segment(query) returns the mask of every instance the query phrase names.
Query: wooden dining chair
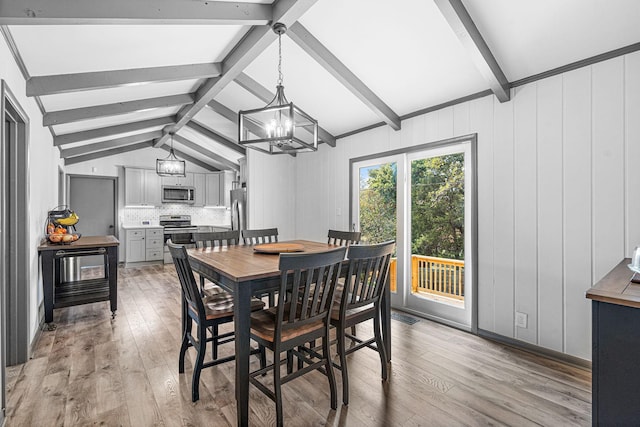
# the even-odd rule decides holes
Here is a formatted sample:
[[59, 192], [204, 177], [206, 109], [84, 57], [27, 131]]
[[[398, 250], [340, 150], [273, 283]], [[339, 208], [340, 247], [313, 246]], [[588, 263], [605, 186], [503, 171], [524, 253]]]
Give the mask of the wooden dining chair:
[[[274, 243], [278, 242], [278, 228], [269, 228], [266, 229], [242, 230], [242, 236], [244, 245], [253, 246], [257, 245], [257, 244]], [[269, 307], [273, 307], [275, 304], [275, 291], [270, 291], [258, 296], [258, 297], [262, 297], [266, 296], [268, 299]]]
[[[348, 256], [349, 262], [347, 274], [344, 281], [344, 289], [331, 314], [330, 324], [336, 328], [337, 348], [341, 363], [333, 365], [341, 370], [343, 387], [343, 403], [348, 406], [349, 400], [349, 388], [347, 362], [346, 356], [362, 348], [367, 347], [377, 351], [381, 360], [382, 370], [382, 378], [385, 382], [388, 377], [387, 360], [385, 348], [382, 339], [380, 319], [382, 307], [381, 302], [385, 286], [388, 286], [388, 278], [389, 266], [395, 245], [394, 241], [371, 245], [354, 245], [349, 247]], [[365, 341], [351, 334], [346, 334], [346, 329], [369, 320], [373, 321], [373, 328], [374, 336]], [[355, 345], [346, 349], [346, 339], [350, 339]]]
[[328, 229], [328, 244], [343, 246], [349, 246], [352, 244], [356, 244], [360, 243], [361, 232], [351, 231], [343, 231]]
[[[347, 248], [342, 247], [325, 252], [308, 254], [302, 253], [280, 255], [279, 267], [281, 275], [278, 303], [275, 307], [251, 313], [251, 335], [254, 340], [274, 352], [273, 363], [250, 374], [250, 382], [275, 402], [277, 426], [283, 426], [282, 394], [280, 386], [302, 375], [317, 369], [328, 377], [332, 409], [337, 409], [337, 401], [335, 379], [331, 365], [329, 333], [329, 321], [336, 283]], [[281, 365], [285, 364], [289, 367], [290, 357], [296, 357], [304, 362], [304, 367], [281, 377]], [[273, 372], [273, 389], [266, 386], [259, 378], [270, 371]], [[321, 353], [304, 345], [317, 339], [322, 341]], [[284, 359], [280, 358], [283, 352], [288, 356]]]
[[257, 244], [271, 243], [278, 242], [278, 228], [271, 228], [267, 229], [242, 230], [243, 244], [253, 246]]
[[[233, 332], [221, 334], [217, 333], [219, 325], [233, 321], [233, 295], [226, 293], [207, 296], [202, 296], [197, 285], [190, 265], [185, 247], [168, 241], [167, 243], [176, 269], [182, 292], [182, 342], [179, 357], [179, 373], [184, 373], [184, 361], [186, 353], [189, 347], [194, 347], [197, 352], [192, 378], [192, 402], [199, 400], [199, 383], [201, 369], [236, 359], [234, 354], [223, 358], [217, 358], [217, 345], [233, 341], [234, 337]], [[209, 362], [204, 362], [207, 342], [214, 342], [213, 360]], [[259, 353], [262, 368], [266, 365], [264, 348], [252, 350], [252, 354]], [[251, 310], [261, 310], [264, 306], [263, 302], [254, 298], [251, 302]], [[193, 322], [197, 327], [197, 333], [195, 337], [192, 333]], [[214, 331], [210, 337], [207, 336], [207, 330]]]
[[[211, 248], [237, 246], [240, 242], [240, 230], [230, 230], [232, 231], [211, 232], [193, 233], [193, 239], [197, 248]], [[203, 295], [212, 295], [225, 292], [219, 285], [212, 282], [205, 285], [205, 278], [200, 274], [200, 288]]]

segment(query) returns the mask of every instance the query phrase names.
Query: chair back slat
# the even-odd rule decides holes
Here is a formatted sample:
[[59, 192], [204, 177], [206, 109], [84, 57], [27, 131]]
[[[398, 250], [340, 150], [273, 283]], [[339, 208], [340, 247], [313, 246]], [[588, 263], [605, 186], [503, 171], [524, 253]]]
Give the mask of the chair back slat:
[[242, 230], [243, 244], [253, 246], [257, 244], [272, 243], [278, 242], [278, 228], [271, 228], [267, 229]]
[[197, 315], [200, 316], [204, 314], [204, 307], [200, 293], [190, 265], [185, 247], [181, 245], [174, 244], [169, 240], [167, 243], [173, 260], [182, 290], [183, 295], [186, 301], [187, 305], [197, 310]]
[[342, 247], [325, 252], [309, 254], [300, 253], [280, 254], [281, 283], [276, 312], [276, 339], [280, 339], [282, 331], [309, 323], [320, 321], [328, 322], [335, 288], [342, 264], [345, 258], [346, 248]]
[[211, 232], [193, 233], [193, 237], [197, 248], [211, 248], [227, 246], [237, 246], [240, 242], [240, 234], [239, 230], [233, 230], [231, 231]]
[[349, 246], [353, 244], [359, 244], [361, 236], [361, 232], [351, 231], [347, 231], [331, 230], [331, 228], [328, 232], [328, 244], [343, 246]]
[[349, 264], [340, 310], [342, 316], [348, 310], [372, 304], [379, 304], [384, 289], [388, 281], [389, 266], [395, 245], [393, 241], [372, 245], [350, 245], [348, 254]]

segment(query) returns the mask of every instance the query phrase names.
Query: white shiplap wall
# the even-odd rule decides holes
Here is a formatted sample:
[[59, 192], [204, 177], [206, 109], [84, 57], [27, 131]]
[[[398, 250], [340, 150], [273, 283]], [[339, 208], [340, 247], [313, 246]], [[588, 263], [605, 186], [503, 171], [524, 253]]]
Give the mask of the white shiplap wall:
[[[492, 95], [403, 121], [401, 131], [395, 132], [387, 127], [378, 128], [340, 140], [335, 149], [322, 145], [318, 153], [299, 155], [296, 159], [258, 160], [254, 155], [250, 167], [250, 192], [259, 191], [259, 206], [250, 206], [252, 220], [257, 224], [265, 211], [272, 224], [278, 216], [295, 221], [295, 225], [286, 224], [287, 231], [297, 237], [324, 240], [328, 228], [349, 229], [349, 159], [361, 156], [471, 133], [478, 133], [479, 243], [479, 328], [584, 359], [591, 358], [591, 329], [590, 304], [584, 292], [640, 244], [640, 167], [640, 71], [640, 53], [636, 52], [513, 89], [511, 102], [500, 103]], [[514, 327], [515, 311], [528, 313], [529, 327], [525, 329]], [[292, 191], [295, 197], [282, 197], [282, 191]]]

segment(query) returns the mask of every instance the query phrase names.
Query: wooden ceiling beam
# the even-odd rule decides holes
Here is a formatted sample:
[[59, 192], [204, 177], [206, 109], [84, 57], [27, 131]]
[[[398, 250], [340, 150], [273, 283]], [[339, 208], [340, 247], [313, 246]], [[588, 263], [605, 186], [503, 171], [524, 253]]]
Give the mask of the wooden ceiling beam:
[[27, 96], [40, 96], [82, 91], [118, 87], [156, 82], [188, 80], [214, 77], [220, 75], [222, 66], [218, 63], [207, 63], [203, 64], [195, 64], [131, 69], [80, 73], [42, 76], [35, 76], [28, 79], [26, 84]]
[[354, 95], [366, 105], [384, 121], [395, 130], [400, 130], [401, 126], [401, 121], [398, 115], [346, 66], [317, 39], [300, 23], [296, 22], [289, 29], [286, 34], [312, 58], [334, 77]]
[[[158, 148], [169, 140], [170, 134], [175, 134], [217, 95], [270, 45], [278, 37], [269, 26], [254, 26], [232, 50], [222, 62], [222, 74], [205, 82], [197, 92], [195, 102], [188, 107], [183, 107], [178, 114], [178, 121], [166, 134], [155, 143]], [[288, 26], [296, 22], [317, 0], [278, 0], [273, 5], [273, 22], [280, 22]]]
[[175, 123], [175, 116], [164, 117], [117, 125], [83, 131], [54, 136], [54, 146], [62, 146], [67, 144], [86, 141], [94, 139], [110, 137], [116, 135], [131, 132], [139, 131], [160, 126], [164, 126]]
[[175, 95], [116, 103], [65, 110], [56, 111], [47, 113], [43, 116], [43, 125], [45, 126], [69, 123], [101, 117], [119, 115], [145, 110], [170, 107], [179, 106], [193, 103], [194, 98], [192, 94], [180, 94]]
[[146, 25], [150, 24], [171, 25], [195, 24], [200, 25], [268, 25], [273, 18], [276, 7], [268, 4], [210, 1], [148, 0], [21, 0], [1, 0], [0, 5], [0, 25], [76, 25], [80, 24], [91, 25]]
[[141, 149], [148, 148], [152, 148], [152, 141], [148, 141], [140, 143], [111, 149], [87, 154], [74, 157], [66, 158], [64, 160], [65, 165], [70, 165], [75, 164], [106, 157], [116, 155]]
[[161, 136], [162, 136], [162, 130], [155, 131], [149, 132], [99, 142], [61, 150], [61, 158], [67, 158], [115, 148], [152, 140]]
[[[265, 87], [243, 72], [242, 71], [234, 80], [237, 84], [263, 101], [263, 102], [268, 103], [274, 98], [275, 94]], [[318, 126], [318, 133], [319, 139], [331, 146], [336, 147], [336, 138], [326, 130], [320, 126]]]
[[434, 0], [446, 20], [453, 31], [460, 41], [474, 63], [489, 85], [490, 89], [501, 102], [509, 101], [510, 97], [510, 87], [507, 79], [489, 48], [463, 4], [461, 0]]
[[[187, 161], [210, 171], [216, 171], [223, 170], [226, 168], [217, 163], [213, 159], [209, 159], [209, 163], [203, 161], [187, 154], [179, 150], [174, 148], [174, 154], [181, 159]], [[171, 148], [167, 145], [159, 147], [166, 152], [170, 152]], [[214, 166], [213, 164], [219, 165], [219, 167]]]
[[242, 155], [246, 155], [246, 149], [232, 140], [216, 132], [205, 125], [193, 120], [187, 123], [187, 127], [222, 145], [235, 151]]
[[239, 170], [239, 164], [227, 159], [224, 157], [186, 138], [181, 135], [176, 134], [174, 137], [174, 141], [177, 142], [185, 147], [197, 152], [209, 158], [214, 161], [218, 164], [222, 166], [222, 167], [218, 169], [230, 169]]

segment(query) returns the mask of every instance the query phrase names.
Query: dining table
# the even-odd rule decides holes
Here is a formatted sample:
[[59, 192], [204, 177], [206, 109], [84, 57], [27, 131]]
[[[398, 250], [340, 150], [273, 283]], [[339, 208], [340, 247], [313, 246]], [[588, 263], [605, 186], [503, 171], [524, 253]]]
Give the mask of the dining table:
[[[237, 409], [237, 426], [247, 426], [249, 417], [249, 360], [251, 348], [250, 321], [251, 308], [250, 303], [252, 296], [279, 289], [281, 277], [279, 267], [279, 255], [277, 250], [261, 251], [259, 246], [247, 246], [240, 245], [210, 248], [196, 248], [188, 250], [189, 261], [193, 271], [214, 282], [233, 294], [234, 300], [235, 364], [235, 378]], [[388, 361], [391, 361], [390, 306], [389, 286], [386, 285], [382, 303], [383, 308], [381, 317], [382, 333]], [[322, 242], [303, 240], [292, 240], [280, 243], [293, 244], [303, 253], [315, 253], [327, 251], [338, 246]], [[343, 268], [341, 273], [346, 274], [347, 269]], [[344, 267], [349, 263], [345, 260]]]

